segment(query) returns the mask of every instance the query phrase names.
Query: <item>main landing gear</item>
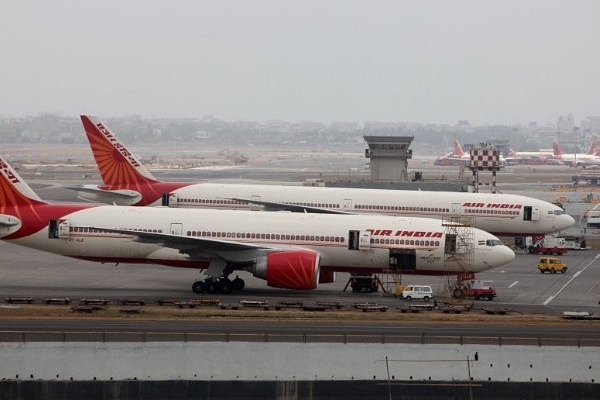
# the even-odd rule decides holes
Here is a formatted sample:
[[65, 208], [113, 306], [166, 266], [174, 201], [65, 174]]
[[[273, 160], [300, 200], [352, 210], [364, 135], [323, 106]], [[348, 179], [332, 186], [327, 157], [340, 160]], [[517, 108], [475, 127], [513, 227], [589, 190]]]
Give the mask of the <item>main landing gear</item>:
[[235, 291], [241, 291], [245, 286], [245, 281], [237, 276], [232, 281], [227, 277], [216, 278], [210, 277], [203, 280], [198, 280], [193, 283], [192, 288], [193, 292], [198, 294], [203, 293], [216, 294], [214, 293], [229, 294]]

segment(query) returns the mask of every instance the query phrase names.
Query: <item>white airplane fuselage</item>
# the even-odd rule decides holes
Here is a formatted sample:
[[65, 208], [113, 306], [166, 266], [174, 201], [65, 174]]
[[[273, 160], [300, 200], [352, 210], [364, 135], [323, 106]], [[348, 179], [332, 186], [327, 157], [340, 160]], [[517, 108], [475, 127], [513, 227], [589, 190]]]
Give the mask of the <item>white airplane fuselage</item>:
[[[54, 234], [45, 226], [36, 232], [26, 236], [10, 236], [19, 230], [20, 224], [7, 228], [0, 228], [0, 235], [13, 243], [70, 257], [103, 262], [153, 263], [180, 267], [205, 268], [216, 253], [232, 262], [245, 262], [259, 258], [263, 247], [279, 248], [283, 251], [294, 249], [309, 249], [319, 253], [321, 270], [342, 271], [381, 271], [389, 268], [390, 251], [414, 250], [416, 264], [413, 273], [438, 274], [455, 273], [461, 270], [450, 271], [445, 252], [446, 231], [441, 220], [370, 215], [333, 215], [280, 212], [270, 213], [197, 209], [182, 210], [159, 207], [138, 207], [101, 206], [88, 208], [62, 216]], [[514, 258], [514, 253], [491, 234], [474, 228], [457, 228], [470, 229], [472, 233], [458, 239], [464, 248], [473, 249], [470, 264], [451, 267], [476, 272], [482, 271], [508, 263]], [[115, 232], [110, 230], [129, 230], [167, 236], [159, 240], [140, 237], [135, 233]], [[251, 247], [240, 251], [220, 247], [222, 242], [228, 245], [240, 243]], [[360, 232], [361, 237], [352, 250], [349, 238], [350, 231]], [[164, 245], [172, 239], [173, 245]]]
[[[435, 218], [466, 217], [473, 226], [500, 236], [504, 235], [509, 236], [547, 234], [563, 230], [573, 225], [575, 221], [558, 206], [544, 201], [520, 195], [480, 193], [416, 191], [288, 186], [200, 183], [182, 187], [171, 192], [169, 205], [173, 207], [190, 208], [257, 209], [259, 202], [286, 204], [358, 214], [378, 214], [392, 216], [406, 216]], [[162, 205], [160, 198], [151, 205]]]

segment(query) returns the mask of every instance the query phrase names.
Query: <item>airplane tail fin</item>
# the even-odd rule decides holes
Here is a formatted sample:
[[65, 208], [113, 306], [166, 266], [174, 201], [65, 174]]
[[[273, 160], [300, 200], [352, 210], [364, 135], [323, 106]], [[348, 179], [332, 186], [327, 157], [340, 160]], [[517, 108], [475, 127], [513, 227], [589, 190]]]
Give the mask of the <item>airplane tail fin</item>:
[[97, 117], [85, 115], [81, 115], [81, 119], [104, 184], [117, 187], [123, 185], [156, 182], [153, 176], [142, 164], [121, 142], [110, 130], [107, 126], [100, 121]]
[[598, 148], [600, 144], [600, 141], [595, 139], [594, 139], [590, 141], [590, 144], [587, 151], [587, 154], [595, 154], [599, 151]]
[[552, 145], [554, 156], [559, 157], [561, 157], [563, 153], [562, 152], [560, 148], [559, 144], [557, 140], [553, 140], [552, 143]]
[[23, 205], [32, 206], [38, 204], [46, 204], [17, 173], [10, 164], [0, 157], [0, 215], [7, 211], [6, 210], [15, 208]]
[[464, 152], [462, 148], [457, 140], [455, 140], [454, 143], [454, 151], [455, 155], [459, 156], [463, 156], [464, 154]]

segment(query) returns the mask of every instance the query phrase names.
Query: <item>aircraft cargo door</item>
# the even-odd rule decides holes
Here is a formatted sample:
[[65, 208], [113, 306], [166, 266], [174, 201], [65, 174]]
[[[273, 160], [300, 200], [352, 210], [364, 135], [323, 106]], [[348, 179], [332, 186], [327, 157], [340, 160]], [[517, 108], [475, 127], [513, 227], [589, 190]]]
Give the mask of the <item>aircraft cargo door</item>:
[[416, 249], [390, 249], [390, 268], [392, 271], [403, 272], [411, 272], [416, 270]]

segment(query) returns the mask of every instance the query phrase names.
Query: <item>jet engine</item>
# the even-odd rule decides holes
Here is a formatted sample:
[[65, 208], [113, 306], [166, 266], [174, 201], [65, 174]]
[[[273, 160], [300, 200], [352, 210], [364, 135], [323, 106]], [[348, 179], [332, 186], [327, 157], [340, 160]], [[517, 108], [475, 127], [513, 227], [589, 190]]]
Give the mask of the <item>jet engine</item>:
[[253, 276], [266, 280], [268, 286], [280, 288], [302, 290], [313, 289], [317, 287], [319, 272], [319, 253], [309, 250], [287, 250], [272, 252], [257, 261], [253, 272]]

